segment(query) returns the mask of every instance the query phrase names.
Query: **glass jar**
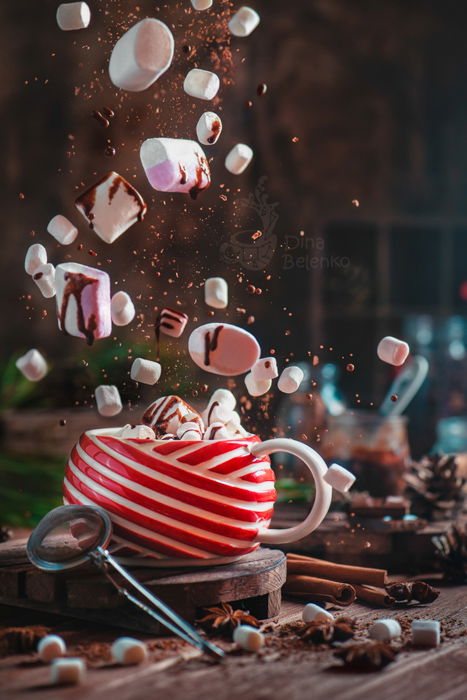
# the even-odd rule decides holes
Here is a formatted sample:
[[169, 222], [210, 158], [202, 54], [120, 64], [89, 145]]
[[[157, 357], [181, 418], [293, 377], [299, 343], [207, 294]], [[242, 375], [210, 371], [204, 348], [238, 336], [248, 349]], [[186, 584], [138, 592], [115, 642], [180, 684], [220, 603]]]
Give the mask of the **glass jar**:
[[328, 464], [335, 462], [351, 470], [357, 478], [354, 489], [360, 491], [367, 491], [373, 496], [383, 497], [391, 495], [402, 495], [406, 486], [404, 476], [410, 464], [410, 451], [407, 433], [407, 418], [403, 416], [382, 417], [378, 414], [360, 411], [351, 411], [341, 415], [328, 417], [328, 430], [324, 437], [321, 453]]

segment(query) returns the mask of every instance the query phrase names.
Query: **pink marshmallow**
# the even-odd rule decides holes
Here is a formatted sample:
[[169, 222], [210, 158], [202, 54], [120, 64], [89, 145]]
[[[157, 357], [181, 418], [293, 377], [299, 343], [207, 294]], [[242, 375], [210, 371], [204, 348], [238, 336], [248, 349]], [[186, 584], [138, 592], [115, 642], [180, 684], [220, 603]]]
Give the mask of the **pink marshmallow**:
[[152, 187], [157, 191], [189, 193], [194, 199], [200, 191], [209, 187], [211, 180], [209, 165], [202, 148], [194, 141], [181, 139], [163, 138], [151, 138], [143, 142], [140, 151], [140, 158], [147, 177]]
[[236, 326], [229, 324], [210, 323], [197, 328], [191, 333], [188, 344], [189, 353], [193, 361], [201, 368], [212, 373], [225, 376], [234, 376], [248, 372], [258, 359], [260, 355], [260, 347], [256, 339], [248, 332]]
[[385, 362], [397, 366], [402, 365], [406, 360], [409, 354], [410, 350], [409, 346], [406, 342], [390, 336], [385, 336], [379, 343], [377, 349], [377, 354], [380, 359]]

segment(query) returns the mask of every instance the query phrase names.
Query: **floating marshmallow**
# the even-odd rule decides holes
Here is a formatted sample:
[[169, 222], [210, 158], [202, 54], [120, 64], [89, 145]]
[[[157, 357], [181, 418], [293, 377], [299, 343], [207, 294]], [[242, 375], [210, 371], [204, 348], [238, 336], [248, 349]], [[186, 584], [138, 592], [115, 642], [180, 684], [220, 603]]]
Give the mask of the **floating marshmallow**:
[[47, 263], [47, 252], [45, 248], [42, 244], [32, 244], [28, 249], [26, 253], [24, 265], [25, 270], [28, 274], [32, 276], [36, 271], [40, 267]]
[[209, 323], [197, 328], [189, 336], [188, 347], [189, 353], [193, 361], [200, 367], [209, 372], [225, 376], [234, 376], [248, 372], [260, 356], [260, 347], [255, 337], [245, 330], [230, 324]]
[[207, 188], [211, 183], [211, 175], [207, 159], [202, 149], [197, 142], [190, 140], [166, 138], [151, 138], [144, 141], [140, 150], [140, 158], [148, 180], [151, 186], [158, 191], [188, 193], [194, 198], [202, 190]]
[[99, 414], [105, 417], [112, 417], [119, 414], [122, 409], [122, 404], [119, 392], [117, 387], [113, 385], [101, 385], [95, 388], [95, 396], [97, 407]]
[[[161, 397], [153, 402], [145, 411], [142, 418], [143, 423], [152, 427], [158, 436], [168, 434], [166, 433], [175, 434], [187, 415], [193, 423], [199, 421], [200, 429], [203, 424], [200, 414], [194, 414], [193, 409], [184, 400], [177, 396], [173, 395]], [[193, 418], [193, 413], [197, 419]]]
[[253, 377], [256, 381], [261, 381], [270, 380], [278, 377], [278, 373], [277, 362], [274, 357], [268, 357], [266, 358], [260, 358], [255, 364], [252, 368], [251, 372]]
[[412, 642], [413, 646], [435, 647], [439, 645], [440, 641], [440, 622], [437, 620], [413, 620], [411, 624]]
[[210, 8], [213, 4], [213, 0], [191, 0], [191, 3], [194, 9], [199, 11], [203, 11]]
[[57, 310], [59, 328], [68, 334], [76, 337], [85, 338], [90, 345], [97, 339], [109, 336], [112, 328], [110, 298], [110, 277], [105, 271], [75, 263], [64, 263], [57, 266], [55, 275]]
[[147, 206], [138, 191], [118, 173], [111, 171], [95, 184], [82, 194], [75, 201], [75, 206], [87, 221], [91, 229], [103, 240], [107, 243], [112, 243], [135, 223], [142, 220], [147, 210]]
[[285, 368], [281, 374], [278, 381], [278, 387], [281, 392], [286, 393], [292, 393], [298, 390], [299, 387], [304, 378], [304, 373], [299, 367], [295, 366], [290, 366]]
[[126, 326], [135, 318], [135, 308], [131, 298], [125, 291], [119, 291], [114, 294], [111, 299], [111, 314], [112, 322], [117, 326]]
[[47, 298], [53, 298], [56, 293], [56, 286], [55, 281], [56, 271], [54, 266], [50, 263], [47, 263], [37, 268], [32, 276], [34, 281], [44, 297]]
[[57, 241], [63, 245], [68, 245], [74, 242], [78, 234], [78, 230], [64, 215], [57, 215], [51, 219], [47, 227], [48, 233], [54, 237]]
[[111, 647], [112, 656], [115, 661], [123, 665], [135, 665], [144, 662], [147, 658], [148, 654], [146, 645], [139, 640], [129, 637], [121, 637], [114, 641]]
[[355, 475], [340, 465], [333, 463], [324, 475], [324, 481], [341, 493], [346, 493], [352, 486], [356, 479]]
[[177, 430], [177, 437], [181, 440], [192, 441], [198, 441], [202, 439], [202, 435], [199, 428], [199, 424], [195, 422], [188, 421], [181, 424]]
[[121, 432], [120, 437], [124, 439], [135, 439], [154, 440], [156, 437], [154, 432], [149, 426], [145, 425], [133, 425], [127, 424], [122, 428]]
[[157, 333], [162, 333], [171, 337], [177, 338], [181, 336], [186, 326], [189, 317], [184, 313], [167, 307], [160, 311], [156, 325], [156, 329]]
[[189, 71], [185, 78], [183, 87], [185, 92], [192, 97], [204, 100], [212, 100], [216, 95], [220, 86], [220, 81], [218, 76], [213, 72], [201, 69], [194, 68]]
[[224, 278], [218, 277], [215, 277], [206, 279], [204, 288], [205, 302], [208, 306], [219, 309], [227, 308], [228, 302], [228, 285]]
[[152, 18], [146, 18], [131, 27], [117, 42], [112, 51], [109, 64], [109, 73], [112, 83], [119, 88], [129, 91], [138, 92], [145, 90], [149, 87], [168, 69], [172, 62], [174, 50], [174, 39], [171, 31], [162, 21]]
[[400, 636], [402, 633], [401, 627], [398, 621], [394, 619], [378, 619], [369, 627], [368, 632], [370, 638], [380, 641], [386, 642]]
[[255, 397], [261, 396], [268, 392], [271, 387], [272, 383], [270, 379], [258, 380], [253, 376], [252, 371], [245, 376], [245, 384], [248, 392], [250, 396]]
[[47, 635], [38, 642], [37, 650], [39, 657], [43, 662], [49, 662], [56, 658], [62, 657], [66, 652], [66, 645], [63, 639], [57, 635]]
[[243, 6], [232, 16], [228, 24], [229, 29], [232, 34], [238, 37], [245, 37], [250, 35], [258, 25], [260, 21], [260, 16], [256, 11], [249, 7]]
[[136, 358], [133, 362], [131, 367], [130, 374], [131, 377], [134, 381], [149, 385], [153, 385], [157, 383], [161, 375], [161, 365], [157, 362], [141, 358]]
[[222, 122], [219, 116], [215, 113], [210, 111], [205, 111], [200, 117], [197, 123], [196, 132], [198, 140], [204, 145], [214, 145], [219, 139], [222, 129]]
[[28, 380], [34, 382], [39, 381], [45, 377], [48, 371], [46, 360], [37, 349], [31, 349], [24, 355], [17, 359], [15, 365]]
[[405, 342], [390, 336], [385, 336], [379, 343], [377, 349], [377, 354], [380, 360], [392, 365], [399, 366], [405, 362], [409, 354], [410, 350], [409, 345]]
[[247, 651], [256, 652], [262, 647], [263, 647], [265, 642], [264, 635], [257, 629], [248, 625], [241, 625], [236, 627], [233, 633], [233, 641], [242, 648]]
[[209, 425], [206, 430], [204, 434], [204, 440], [224, 440], [232, 438], [232, 431], [229, 430], [223, 422], [214, 422]]
[[303, 622], [307, 623], [314, 622], [322, 623], [331, 622], [334, 620], [334, 616], [329, 612], [323, 608], [313, 603], [308, 603], [304, 608], [302, 612], [302, 618]]
[[246, 169], [250, 163], [253, 157], [253, 150], [248, 145], [239, 143], [234, 146], [227, 155], [225, 161], [225, 166], [228, 171], [236, 175], [242, 174]]
[[61, 30], [66, 31], [77, 30], [87, 28], [90, 22], [91, 16], [90, 8], [86, 2], [74, 2], [72, 3], [64, 3], [59, 5], [56, 15], [57, 24]]
[[86, 677], [86, 667], [82, 658], [62, 658], [53, 660], [50, 669], [50, 682], [55, 685], [64, 684], [80, 684], [84, 682]]

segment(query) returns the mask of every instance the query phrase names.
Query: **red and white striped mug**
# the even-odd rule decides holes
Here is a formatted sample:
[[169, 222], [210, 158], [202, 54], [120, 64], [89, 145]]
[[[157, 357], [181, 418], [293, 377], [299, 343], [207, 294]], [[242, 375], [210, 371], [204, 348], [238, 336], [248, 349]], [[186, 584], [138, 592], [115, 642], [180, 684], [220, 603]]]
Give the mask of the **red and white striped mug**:
[[[318, 527], [329, 510], [332, 493], [332, 479], [328, 482], [325, 477], [331, 472], [317, 452], [301, 443], [290, 439], [275, 439], [262, 442], [255, 436], [236, 439], [213, 441], [150, 440], [118, 437], [121, 428], [86, 431], [74, 447], [67, 463], [64, 484], [64, 502], [102, 506], [110, 514], [114, 528], [114, 548], [121, 553], [153, 557], [161, 565], [183, 564], [202, 565], [225, 563], [235, 560], [258, 547], [260, 543], [277, 544], [300, 539]], [[293, 527], [280, 530], [269, 528], [276, 496], [273, 473], [268, 455], [274, 452], [287, 452], [303, 460], [314, 478], [316, 494], [312, 509], [303, 522]]]

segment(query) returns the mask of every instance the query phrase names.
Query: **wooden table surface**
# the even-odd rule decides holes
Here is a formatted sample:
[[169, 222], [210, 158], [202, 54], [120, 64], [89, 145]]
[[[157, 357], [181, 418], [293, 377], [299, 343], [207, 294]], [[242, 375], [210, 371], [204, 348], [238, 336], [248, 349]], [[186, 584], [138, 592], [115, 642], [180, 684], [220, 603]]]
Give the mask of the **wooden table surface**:
[[[85, 685], [77, 687], [53, 687], [48, 684], [49, 669], [33, 653], [9, 656], [0, 660], [0, 698], [44, 700], [54, 698], [72, 698], [129, 700], [153, 697], [187, 700], [207, 697], [250, 700], [278, 698], [289, 700], [302, 698], [356, 700], [364, 697], [390, 700], [454, 700], [467, 698], [467, 587], [443, 587], [439, 599], [430, 605], [388, 611], [374, 610], [355, 604], [345, 609], [345, 614], [357, 619], [361, 630], [371, 620], [383, 616], [409, 620], [415, 618], [436, 618], [442, 622], [442, 643], [436, 650], [414, 650], [408, 647], [400, 653], [395, 662], [382, 671], [358, 672], [342, 668], [334, 658], [331, 650], [318, 650], [301, 642], [292, 650], [285, 648], [280, 633], [290, 623], [300, 620], [302, 605], [284, 600], [278, 624], [267, 633], [267, 642], [260, 655], [237, 651], [229, 654], [221, 664], [213, 664], [194, 649], [175, 639], [145, 637], [150, 649], [149, 660], [140, 667], [118, 667], [109, 660], [96, 660], [92, 651], [96, 646], [108, 653], [108, 645], [123, 632], [108, 628], [85, 626], [78, 622], [10, 608], [0, 608], [1, 627], [42, 624], [65, 637], [71, 655], [86, 655], [88, 662], [88, 677]], [[224, 642], [224, 649], [233, 650], [232, 644]]]

